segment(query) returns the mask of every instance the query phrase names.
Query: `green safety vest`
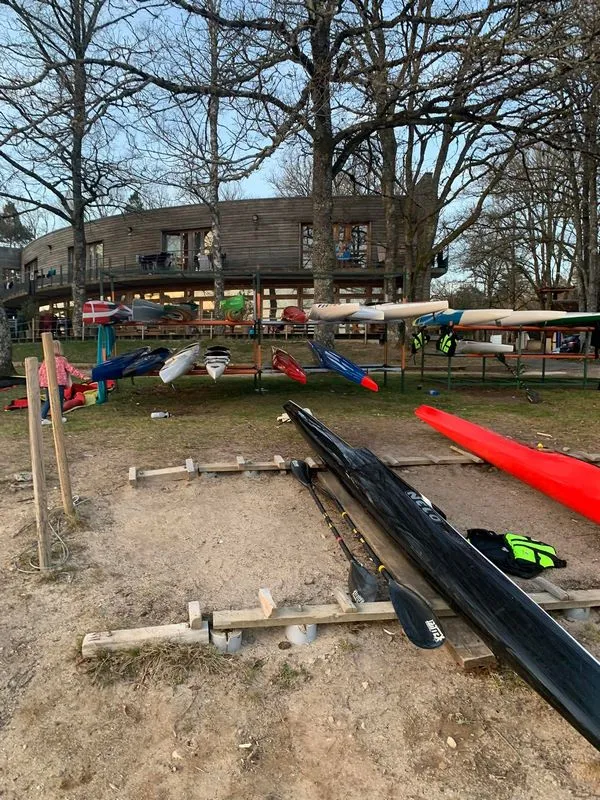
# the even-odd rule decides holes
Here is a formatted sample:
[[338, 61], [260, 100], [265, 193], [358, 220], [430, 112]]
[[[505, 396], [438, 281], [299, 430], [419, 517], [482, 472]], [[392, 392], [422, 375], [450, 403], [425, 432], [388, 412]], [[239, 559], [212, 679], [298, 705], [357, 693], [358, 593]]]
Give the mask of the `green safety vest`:
[[412, 334], [412, 352], [415, 353], [425, 345], [425, 337], [424, 332], [420, 331]]
[[447, 355], [450, 350], [455, 340], [454, 334], [449, 333], [440, 338], [438, 345], [438, 349], [443, 353]]
[[561, 559], [557, 557], [555, 548], [550, 545], [529, 538], [529, 537], [511, 533], [505, 533], [504, 539], [513, 556], [516, 561], [526, 562], [532, 565], [537, 565], [542, 568], [552, 568], [558, 566], [564, 566], [565, 562]]

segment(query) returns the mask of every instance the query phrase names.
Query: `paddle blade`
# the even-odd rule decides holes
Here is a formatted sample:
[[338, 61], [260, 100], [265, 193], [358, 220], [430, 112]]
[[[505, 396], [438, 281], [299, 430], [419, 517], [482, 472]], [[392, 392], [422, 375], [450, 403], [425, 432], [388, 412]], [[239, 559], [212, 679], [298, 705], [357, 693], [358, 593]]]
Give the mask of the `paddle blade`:
[[312, 484], [310, 468], [306, 462], [301, 460], [292, 459], [290, 462], [290, 469], [293, 476], [306, 487], [311, 487]]
[[349, 591], [354, 602], [358, 604], [375, 601], [378, 593], [378, 588], [376, 576], [369, 571], [355, 559], [352, 559], [348, 581]]
[[377, 384], [369, 377], [365, 375], [360, 382], [361, 386], [375, 392], [378, 392], [379, 388]]
[[433, 649], [441, 646], [445, 641], [445, 636], [438, 620], [429, 603], [414, 590], [393, 580], [389, 580], [390, 599], [397, 616], [409, 640], [418, 647], [424, 649]]
[[526, 396], [528, 401], [533, 404], [538, 404], [542, 402], [542, 399], [540, 394], [534, 390], [526, 388]]

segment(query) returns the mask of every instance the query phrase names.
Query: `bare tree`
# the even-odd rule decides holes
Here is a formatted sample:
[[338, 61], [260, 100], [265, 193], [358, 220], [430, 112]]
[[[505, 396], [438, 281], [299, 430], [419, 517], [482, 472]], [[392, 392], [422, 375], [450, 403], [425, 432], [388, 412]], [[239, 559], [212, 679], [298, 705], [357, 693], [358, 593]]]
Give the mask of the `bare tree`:
[[93, 67], [86, 59], [101, 52], [104, 42], [112, 32], [129, 23], [137, 10], [134, 5], [112, 5], [106, 0], [72, 0], [67, 6], [60, 0], [0, 0], [0, 99], [3, 111], [0, 121], [0, 173], [2, 180], [0, 196], [23, 204], [26, 210], [42, 209], [67, 222], [73, 228], [73, 333], [80, 333], [82, 308], [85, 297], [86, 245], [84, 223], [93, 206], [129, 182], [127, 158], [124, 153], [122, 106], [139, 87], [138, 83], [109, 67]]

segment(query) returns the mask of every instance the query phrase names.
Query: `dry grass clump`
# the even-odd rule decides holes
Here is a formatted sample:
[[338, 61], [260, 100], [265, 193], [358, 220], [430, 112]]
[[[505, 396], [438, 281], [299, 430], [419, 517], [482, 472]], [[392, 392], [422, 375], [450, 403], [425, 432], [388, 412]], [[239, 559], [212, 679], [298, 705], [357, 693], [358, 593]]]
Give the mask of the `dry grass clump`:
[[93, 684], [105, 686], [118, 682], [126, 682], [141, 685], [164, 683], [174, 686], [182, 683], [192, 676], [199, 674], [220, 674], [231, 668], [231, 658], [219, 651], [211, 645], [189, 645], [172, 643], [149, 644], [131, 651], [104, 651], [92, 658], [81, 660], [80, 665], [83, 672], [89, 676]]

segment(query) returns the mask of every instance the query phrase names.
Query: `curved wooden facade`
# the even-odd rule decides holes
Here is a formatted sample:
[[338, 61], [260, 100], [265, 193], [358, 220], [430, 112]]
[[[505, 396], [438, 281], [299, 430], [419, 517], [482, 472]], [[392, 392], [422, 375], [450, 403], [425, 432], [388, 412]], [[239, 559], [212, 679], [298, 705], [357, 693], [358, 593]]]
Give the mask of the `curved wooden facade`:
[[[116, 299], [130, 300], [134, 295], [176, 297], [206, 295], [212, 287], [212, 270], [209, 257], [210, 213], [204, 205], [188, 205], [123, 214], [92, 221], [86, 227], [88, 254], [86, 273], [88, 296], [112, 293]], [[309, 197], [257, 199], [227, 201], [220, 204], [226, 290], [242, 289], [252, 284], [252, 275], [260, 271], [263, 287], [287, 287], [311, 293], [312, 279], [310, 248], [312, 201]], [[385, 233], [382, 200], [376, 196], [335, 197], [333, 217], [339, 268], [335, 273], [337, 291], [346, 294], [343, 287], [363, 287], [358, 293], [378, 294], [383, 282], [383, 261], [385, 250]], [[51, 232], [22, 248], [20, 274], [12, 271], [12, 280], [5, 282], [3, 294], [6, 307], [18, 308], [27, 296], [33, 296], [38, 305], [69, 302], [73, 239], [70, 227]], [[396, 273], [401, 276], [403, 264], [399, 262]]]

